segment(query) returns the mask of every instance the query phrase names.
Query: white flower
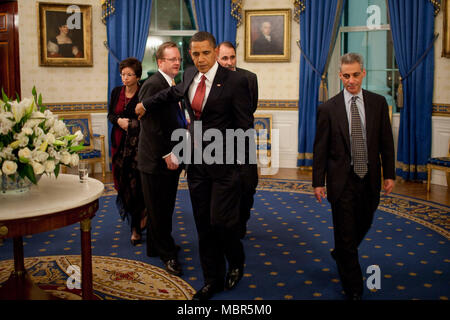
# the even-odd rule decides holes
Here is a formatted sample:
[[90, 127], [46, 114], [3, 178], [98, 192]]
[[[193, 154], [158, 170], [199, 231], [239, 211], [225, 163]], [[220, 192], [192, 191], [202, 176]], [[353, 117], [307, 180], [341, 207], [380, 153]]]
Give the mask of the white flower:
[[45, 137], [45, 141], [49, 144], [53, 144], [55, 141], [55, 136], [51, 133], [49, 131]]
[[70, 161], [71, 166], [77, 166], [79, 162], [79, 158], [78, 154], [75, 153], [71, 155], [71, 163]]
[[15, 140], [16, 138], [20, 147], [24, 147], [28, 145], [29, 139], [29, 137], [25, 134], [22, 132], [20, 133], [15, 135]]
[[40, 119], [29, 119], [29, 121], [28, 119], [24, 125], [24, 128], [29, 128], [33, 129], [41, 123], [43, 121]]
[[32, 129], [27, 127], [23, 127], [22, 129], [22, 133], [26, 135], [31, 135], [33, 134], [33, 130]]
[[34, 132], [36, 136], [41, 137], [39, 136], [44, 136], [45, 134], [41, 127], [36, 126], [35, 128], [34, 126]]
[[41, 121], [45, 120], [45, 116], [44, 113], [43, 113], [39, 111], [34, 111], [31, 115], [31, 119], [39, 119]]
[[77, 131], [73, 134], [77, 137], [74, 138], [74, 142], [78, 142], [77, 143], [83, 140], [84, 138], [84, 136], [82, 132], [80, 131], [82, 130], [79, 130]]
[[10, 120], [14, 117], [13, 116], [11, 112], [3, 112], [1, 113], [0, 114], [0, 134], [6, 135], [7, 133], [11, 131], [13, 126], [14, 126], [14, 121]]
[[4, 150], [0, 150], [0, 158], [8, 160], [15, 160], [15, 156], [13, 154], [13, 149], [10, 147], [6, 147], [2, 149]]
[[[72, 148], [82, 143], [84, 137], [80, 131], [71, 135], [64, 122], [58, 119], [50, 110], [40, 111], [35, 100], [36, 96], [35, 88], [33, 88], [34, 98], [25, 98], [20, 101], [8, 101], [8, 104], [0, 98], [0, 175], [9, 175], [24, 169], [25, 174], [29, 179], [34, 181], [35, 176], [45, 173], [50, 174], [58, 168], [61, 163], [70, 166], [76, 166], [79, 161], [79, 156], [74, 152], [81, 148]], [[11, 111], [7, 111], [6, 104]], [[32, 170], [26, 166], [32, 166]]]
[[65, 165], [70, 165], [68, 164], [72, 161], [70, 153], [66, 151], [65, 151], [61, 153], [61, 159], [60, 161]]
[[43, 165], [40, 163], [32, 161], [31, 164], [33, 168], [33, 170], [35, 174], [36, 175], [40, 175], [44, 172], [45, 168], [44, 165]]
[[16, 162], [8, 160], [4, 161], [2, 166], [2, 170], [6, 175], [10, 175], [15, 173], [17, 171], [17, 167], [18, 167]]
[[50, 173], [54, 171], [55, 169], [55, 161], [51, 160], [46, 160], [44, 164], [45, 170], [46, 173]]
[[47, 148], [47, 153], [48, 153], [50, 158], [53, 158], [56, 162], [60, 163], [59, 162], [61, 158], [61, 157], [60, 153], [53, 148], [54, 147], [49, 146], [48, 150]]
[[50, 110], [46, 109], [48, 110], [45, 110], [44, 115], [46, 119], [45, 121], [45, 125], [48, 129], [49, 128], [53, 127], [55, 122], [57, 119], [57, 117], [52, 114]]
[[50, 128], [50, 132], [54, 133], [56, 137], [61, 137], [67, 135], [69, 132], [65, 124], [62, 120], [56, 120], [53, 126], [53, 127]]
[[32, 159], [34, 162], [38, 162], [42, 163], [46, 161], [48, 159], [49, 155], [49, 154], [45, 152], [38, 149], [34, 149], [32, 152]]
[[19, 150], [18, 154], [19, 158], [31, 159], [32, 155], [32, 154], [31, 150], [27, 147], [24, 148]]
[[11, 106], [11, 110], [14, 116], [15, 121], [18, 122], [22, 119], [25, 114], [26, 110], [26, 108], [25, 104], [18, 103], [17, 101], [14, 101], [10, 102]]

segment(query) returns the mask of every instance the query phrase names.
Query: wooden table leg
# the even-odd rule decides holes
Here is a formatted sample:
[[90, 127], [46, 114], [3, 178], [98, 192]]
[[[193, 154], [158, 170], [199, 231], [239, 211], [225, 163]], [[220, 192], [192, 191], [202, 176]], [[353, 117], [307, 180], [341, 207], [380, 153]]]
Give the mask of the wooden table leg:
[[93, 300], [92, 270], [92, 261], [91, 238], [91, 218], [86, 218], [80, 222], [81, 230], [81, 260], [82, 264], [81, 268], [82, 276], [81, 274], [82, 290], [82, 296], [83, 300]]
[[2, 286], [0, 292], [0, 300], [43, 300], [56, 299], [55, 297], [42, 290], [35, 284], [33, 282], [30, 276], [28, 275], [24, 266], [24, 262], [23, 241], [21, 236], [13, 238], [14, 256], [14, 270], [9, 278]]
[[24, 265], [23, 240], [21, 236], [19, 237], [14, 237], [13, 239], [14, 259], [14, 269], [13, 274], [19, 277], [23, 276], [24, 275], [26, 271]]

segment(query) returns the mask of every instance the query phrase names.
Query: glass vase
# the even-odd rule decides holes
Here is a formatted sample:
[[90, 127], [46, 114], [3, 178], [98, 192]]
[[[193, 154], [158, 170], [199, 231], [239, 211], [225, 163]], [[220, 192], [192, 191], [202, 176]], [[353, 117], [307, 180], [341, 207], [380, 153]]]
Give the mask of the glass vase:
[[0, 195], [7, 194], [21, 194], [25, 193], [29, 191], [32, 184], [32, 183], [27, 177], [23, 178], [17, 173], [16, 172], [13, 176], [13, 177], [3, 174], [1, 176], [1, 182]]

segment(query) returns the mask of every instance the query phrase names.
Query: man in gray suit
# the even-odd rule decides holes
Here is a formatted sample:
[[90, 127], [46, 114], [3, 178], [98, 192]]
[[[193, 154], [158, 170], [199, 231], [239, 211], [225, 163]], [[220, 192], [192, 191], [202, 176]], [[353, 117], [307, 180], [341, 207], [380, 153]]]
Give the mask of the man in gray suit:
[[[258, 173], [256, 164], [249, 164], [247, 160], [245, 165], [240, 166], [240, 175], [242, 188], [242, 192], [240, 206], [240, 220], [239, 235], [241, 239], [245, 237], [247, 227], [247, 223], [250, 217], [250, 212], [254, 202], [254, 196], [258, 182]], [[221, 66], [225, 67], [233, 71], [236, 71], [242, 74], [247, 78], [251, 96], [251, 112], [253, 113], [257, 110], [258, 96], [258, 86], [256, 74], [244, 69], [236, 67], [236, 50], [234, 46], [231, 42], [225, 41], [218, 45], [219, 52], [217, 60]], [[249, 150], [249, 146], [247, 144], [247, 151], [255, 153], [256, 150]]]

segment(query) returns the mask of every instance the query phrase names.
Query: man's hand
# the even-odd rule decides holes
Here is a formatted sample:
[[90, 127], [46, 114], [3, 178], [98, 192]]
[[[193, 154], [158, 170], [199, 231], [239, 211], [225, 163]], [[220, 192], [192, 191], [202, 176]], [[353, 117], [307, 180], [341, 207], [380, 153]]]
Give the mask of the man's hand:
[[171, 154], [165, 158], [164, 159], [169, 170], [174, 170], [178, 169], [179, 165], [179, 163], [177, 158], [173, 153], [169, 153]]
[[142, 103], [143, 102], [141, 102], [136, 105], [135, 112], [138, 116], [138, 120], [140, 120], [144, 115], [146, 111]]
[[322, 199], [324, 199], [326, 198], [325, 193], [325, 187], [315, 187], [314, 190], [314, 194], [316, 198], [319, 203], [322, 203]]
[[395, 182], [393, 179], [385, 179], [383, 185], [384, 195], [387, 195], [392, 192], [393, 188], [394, 188]]
[[127, 118], [119, 118], [117, 121], [118, 125], [125, 131], [127, 131], [129, 123], [129, 119]]

